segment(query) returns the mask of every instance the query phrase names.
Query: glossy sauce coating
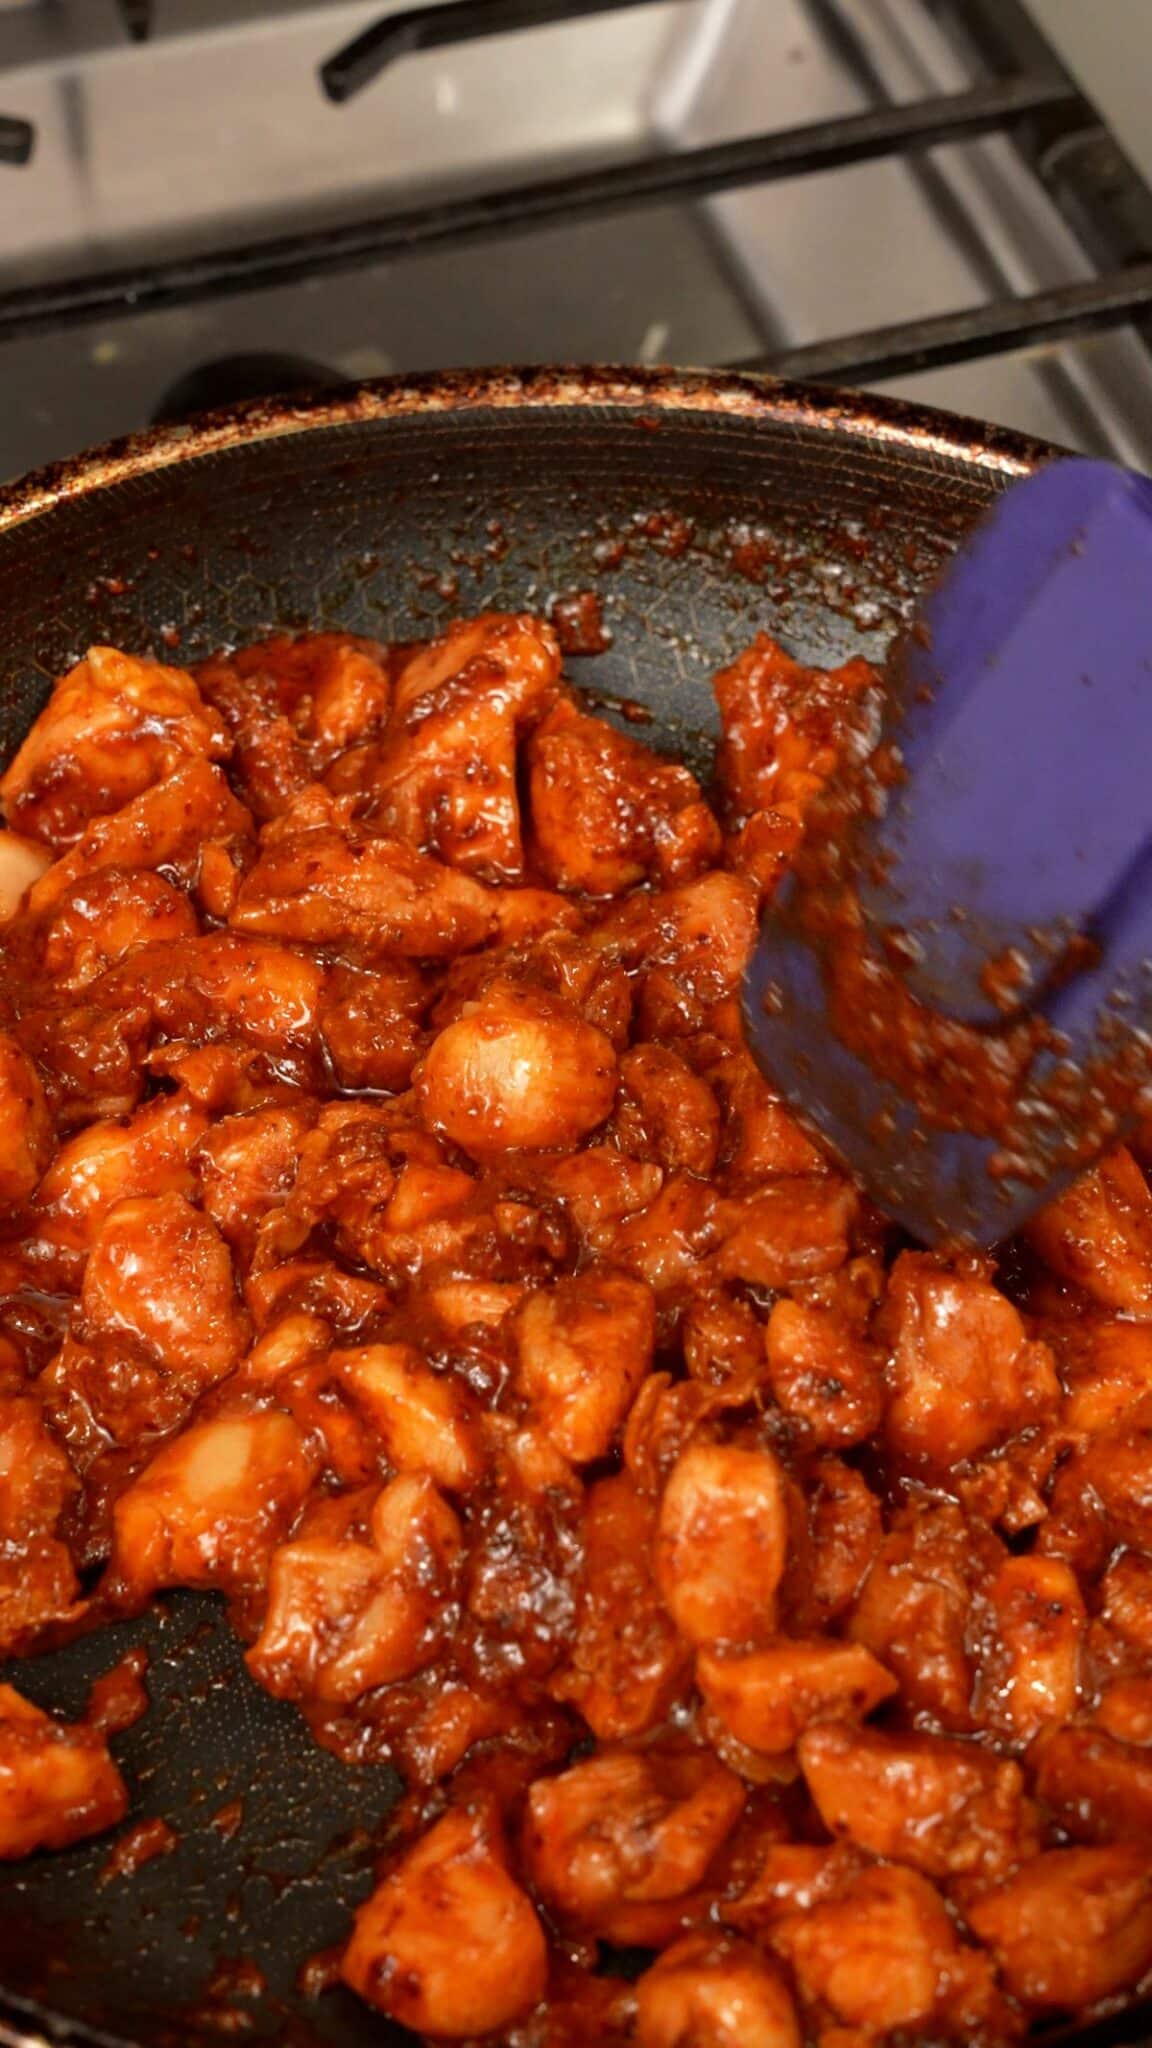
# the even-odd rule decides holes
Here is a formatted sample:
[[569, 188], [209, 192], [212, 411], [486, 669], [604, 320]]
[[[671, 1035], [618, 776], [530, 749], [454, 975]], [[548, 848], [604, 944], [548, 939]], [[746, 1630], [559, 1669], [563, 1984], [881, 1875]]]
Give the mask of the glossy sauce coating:
[[[1152, 1201], [1139, 1156], [1116, 1151], [1041, 1215], [1007, 1269], [905, 1249], [763, 1081], [744, 1046], [737, 997], [757, 922], [878, 686], [866, 664], [808, 670], [764, 636], [716, 682], [723, 732], [718, 795], [585, 707], [567, 683], [549, 624], [488, 614], [409, 647], [325, 634], [220, 654], [193, 674], [100, 648], [63, 680], [0, 785], [10, 831], [0, 837], [0, 1649], [18, 1655], [186, 1585], [224, 1596], [254, 1677], [348, 1762], [394, 1759], [409, 1784], [338, 1967], [362, 1999], [432, 2041], [485, 2039], [513, 2047], [852, 2048], [947, 2040], [996, 2045], [1139, 1988], [1152, 1963]], [[121, 1665], [71, 1728], [0, 1687], [0, 1855], [62, 1845], [120, 1820], [128, 1795], [106, 1745], [142, 1704], [139, 1667]], [[126, 1838], [117, 1871], [169, 1846], [155, 1820]], [[634, 1985], [600, 1966], [622, 1948], [651, 1957]]]

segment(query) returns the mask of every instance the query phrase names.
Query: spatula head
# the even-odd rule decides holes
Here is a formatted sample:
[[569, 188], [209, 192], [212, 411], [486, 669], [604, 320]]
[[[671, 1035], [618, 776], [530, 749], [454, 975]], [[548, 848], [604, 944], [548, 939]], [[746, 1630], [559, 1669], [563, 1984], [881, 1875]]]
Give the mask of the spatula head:
[[[867, 1035], [836, 1028], [829, 1014], [829, 954], [806, 937], [794, 883], [766, 918], [746, 986], [746, 1014], [754, 1050], [775, 1082], [828, 1137], [882, 1206], [925, 1242], [955, 1236], [989, 1244], [1011, 1232], [1135, 1113], [1152, 1013], [1152, 482], [1105, 464], [1069, 459], [1009, 488], [930, 594], [893, 667], [893, 701], [886, 737], [898, 747], [904, 770], [877, 815], [858, 827], [860, 857], [854, 880], [866, 945], [885, 961], [899, 957], [902, 992], [881, 976], [868, 984], [872, 1002], [890, 1005], [894, 1031], [909, 998], [979, 1035], [969, 1075], [950, 1073], [944, 1125], [920, 1104], [860, 1050]], [[986, 1134], [986, 1069], [1026, 1034], [1032, 1049], [1008, 1128]]]

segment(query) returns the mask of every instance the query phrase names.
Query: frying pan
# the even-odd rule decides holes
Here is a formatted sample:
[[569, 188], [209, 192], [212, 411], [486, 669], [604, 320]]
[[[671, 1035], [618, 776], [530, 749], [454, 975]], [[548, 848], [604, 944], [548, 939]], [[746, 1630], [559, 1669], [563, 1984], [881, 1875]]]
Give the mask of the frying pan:
[[[880, 653], [921, 585], [1001, 487], [1057, 452], [998, 429], [885, 401], [734, 376], [608, 369], [467, 373], [384, 382], [304, 401], [261, 402], [145, 434], [40, 473], [0, 492], [0, 756], [9, 756], [58, 674], [96, 640], [188, 660], [279, 626], [334, 627], [411, 640], [453, 614], [489, 606], [546, 609], [558, 595], [598, 591], [610, 650], [569, 663], [574, 679], [609, 700], [637, 699], [652, 716], [647, 738], [705, 768], [716, 721], [707, 679], [763, 626], [818, 664]], [[373, 1836], [398, 1794], [389, 1769], [344, 1767], [314, 1745], [293, 1710], [256, 1689], [213, 1600], [176, 1594], [145, 1617], [4, 1673], [41, 1704], [80, 1714], [90, 1682], [132, 1644], [150, 1650], [151, 1712], [116, 1744], [134, 1792], [133, 1817], [162, 1815], [177, 1831], [173, 1853], [105, 1882], [108, 1839], [0, 1869], [0, 2043], [55, 2042], [110, 2048], [217, 2048], [225, 2035], [326, 2048], [408, 2040], [339, 1991], [308, 2001], [295, 1986], [301, 1959], [340, 1939], [371, 1880]], [[1135, 2041], [1142, 2029], [1131, 2019], [1112, 2037]]]

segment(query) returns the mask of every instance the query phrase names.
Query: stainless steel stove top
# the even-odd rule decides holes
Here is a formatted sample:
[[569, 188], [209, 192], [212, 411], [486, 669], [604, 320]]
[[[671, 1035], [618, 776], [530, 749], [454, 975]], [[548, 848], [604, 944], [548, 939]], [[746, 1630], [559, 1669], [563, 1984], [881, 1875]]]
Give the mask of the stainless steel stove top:
[[[153, 0], [151, 40], [130, 41], [120, 0], [0, 0], [0, 108], [35, 122], [38, 147], [27, 168], [0, 168], [9, 204], [0, 209], [0, 298], [11, 287], [382, 215], [445, 194], [507, 186], [569, 169], [687, 148], [961, 89], [976, 75], [952, 33], [966, 0], [668, 0], [411, 55], [342, 107], [329, 103], [317, 83], [317, 65], [382, 10], [334, 0]], [[9, 474], [144, 423], [171, 383], [202, 360], [269, 348], [322, 360], [344, 375], [499, 361], [614, 359], [709, 364], [764, 357], [833, 335], [1070, 283], [1093, 273], [1084, 245], [1007, 138], [997, 135], [687, 201], [539, 229], [495, 244], [448, 248], [155, 311], [110, 315], [0, 343], [7, 401], [0, 430], [0, 472]], [[1002, 355], [898, 378], [889, 387], [1152, 468], [1152, 354], [1135, 333], [1123, 329], [1027, 355]], [[1075, 42], [1082, 0], [1031, 0], [1062, 48]], [[1138, 23], [1116, 54], [1122, 126], [1130, 123]], [[1071, 57], [1098, 76], [1106, 35], [1094, 34]]]

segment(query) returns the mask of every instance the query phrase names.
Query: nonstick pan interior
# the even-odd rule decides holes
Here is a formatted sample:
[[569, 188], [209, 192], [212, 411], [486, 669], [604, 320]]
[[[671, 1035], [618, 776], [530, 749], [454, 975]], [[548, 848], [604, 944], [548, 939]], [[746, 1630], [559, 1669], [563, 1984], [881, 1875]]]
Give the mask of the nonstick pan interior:
[[[186, 660], [279, 626], [338, 627], [407, 640], [455, 614], [492, 606], [547, 610], [557, 597], [596, 590], [611, 648], [568, 665], [582, 687], [649, 707], [648, 739], [705, 767], [714, 720], [707, 678], [763, 626], [818, 663], [882, 651], [910, 601], [997, 489], [1053, 452], [963, 420], [740, 379], [608, 371], [509, 373], [384, 384], [311, 404], [258, 405], [187, 428], [167, 428], [14, 487], [0, 498], [0, 757], [10, 754], [57, 674], [96, 640]], [[131, 1875], [101, 1882], [110, 1839], [0, 1869], [0, 2037], [196, 2048], [226, 2037], [339, 2047], [404, 2038], [339, 1991], [308, 2001], [295, 1988], [300, 1962], [344, 1934], [349, 1908], [369, 1888], [374, 1837], [397, 1792], [388, 1770], [346, 1768], [315, 1747], [297, 1715], [253, 1686], [213, 1600], [180, 1594], [147, 1617], [3, 1673], [42, 1704], [80, 1713], [89, 1683], [133, 1643], [149, 1646], [152, 1711], [115, 1744], [135, 1792], [132, 1816], [161, 1815], [177, 1832], [174, 1848]]]

